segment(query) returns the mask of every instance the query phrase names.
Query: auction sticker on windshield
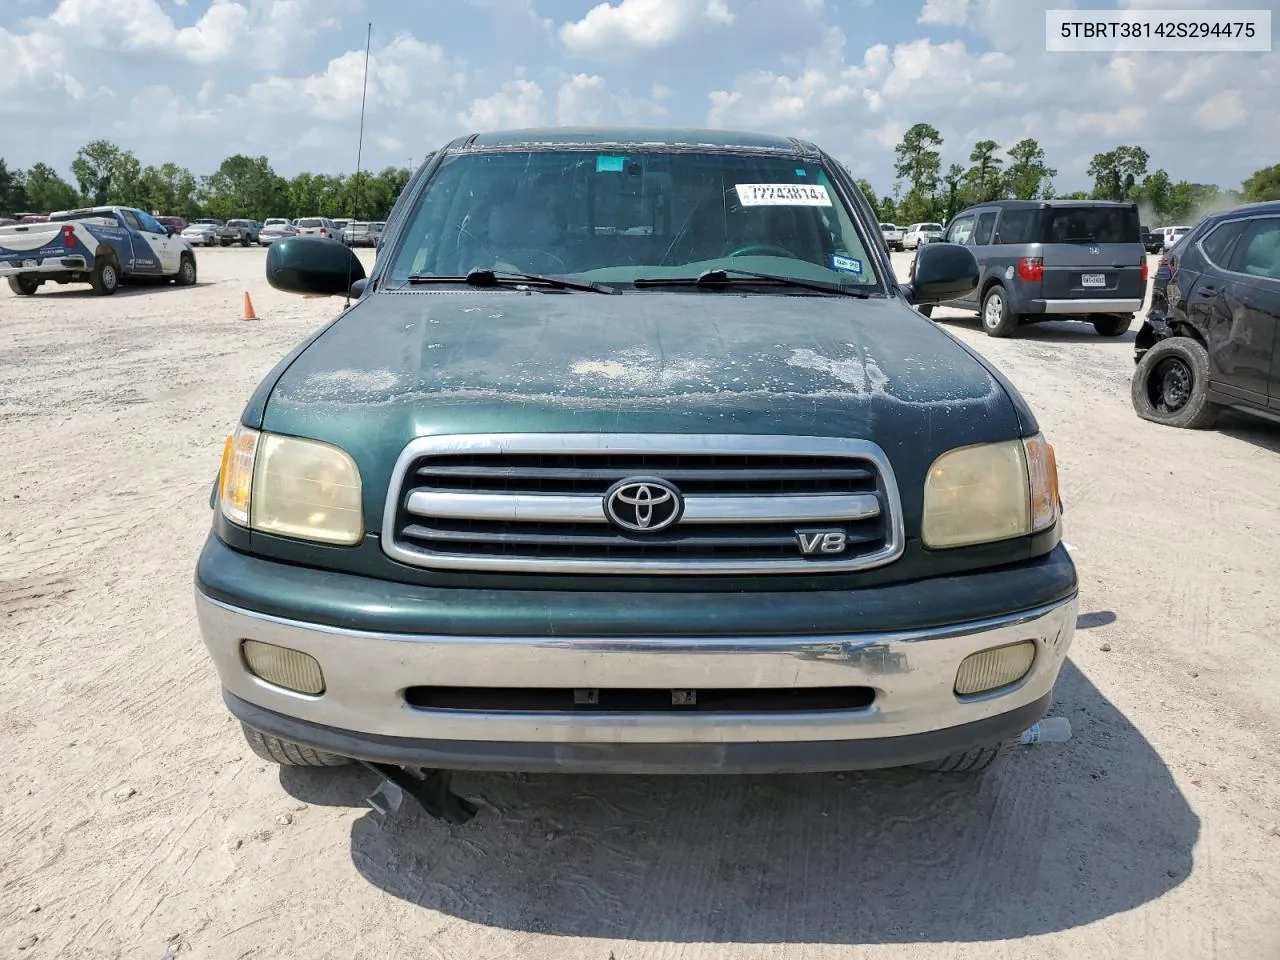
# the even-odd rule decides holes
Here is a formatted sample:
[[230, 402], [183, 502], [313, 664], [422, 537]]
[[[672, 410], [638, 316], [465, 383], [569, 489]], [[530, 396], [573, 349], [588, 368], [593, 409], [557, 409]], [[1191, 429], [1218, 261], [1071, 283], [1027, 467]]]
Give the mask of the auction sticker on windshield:
[[832, 206], [832, 201], [825, 186], [818, 184], [737, 184], [735, 188], [741, 203], [744, 207], [753, 206], [787, 205], [804, 206]]

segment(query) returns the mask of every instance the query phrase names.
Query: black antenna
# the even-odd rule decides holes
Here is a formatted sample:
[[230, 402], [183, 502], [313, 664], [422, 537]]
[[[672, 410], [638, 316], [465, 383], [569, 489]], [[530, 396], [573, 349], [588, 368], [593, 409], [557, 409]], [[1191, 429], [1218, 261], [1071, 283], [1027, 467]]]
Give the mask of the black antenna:
[[[362, 148], [367, 88], [368, 71], [370, 55], [372, 23], [370, 21], [367, 25], [366, 54], [362, 91], [362, 99], [357, 154], [355, 206], [359, 206], [362, 181], [360, 179], [362, 171]], [[352, 283], [352, 266], [349, 261], [345, 308], [350, 308], [350, 291]]]

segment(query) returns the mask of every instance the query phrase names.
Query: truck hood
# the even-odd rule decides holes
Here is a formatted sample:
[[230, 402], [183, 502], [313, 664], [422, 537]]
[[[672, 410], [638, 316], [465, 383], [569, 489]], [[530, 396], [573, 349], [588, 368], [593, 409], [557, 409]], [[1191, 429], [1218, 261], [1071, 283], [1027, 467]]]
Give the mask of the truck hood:
[[1019, 436], [1019, 413], [1005, 388], [982, 363], [927, 319], [897, 300], [701, 292], [630, 292], [620, 296], [515, 291], [409, 290], [371, 292], [317, 337], [280, 375], [266, 402], [263, 429], [332, 442], [351, 452], [360, 466], [370, 508], [378, 509], [396, 458], [410, 438], [451, 433], [564, 432], [734, 433], [853, 437], [874, 440], [886, 451], [905, 489], [912, 474], [920, 484], [934, 456], [951, 447]]

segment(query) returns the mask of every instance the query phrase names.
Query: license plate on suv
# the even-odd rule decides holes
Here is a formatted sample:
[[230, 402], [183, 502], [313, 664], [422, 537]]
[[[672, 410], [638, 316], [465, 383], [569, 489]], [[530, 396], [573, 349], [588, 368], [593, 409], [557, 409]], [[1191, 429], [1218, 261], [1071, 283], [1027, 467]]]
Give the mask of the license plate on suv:
[[1106, 287], [1106, 274], [1081, 274], [1081, 283], [1083, 287]]

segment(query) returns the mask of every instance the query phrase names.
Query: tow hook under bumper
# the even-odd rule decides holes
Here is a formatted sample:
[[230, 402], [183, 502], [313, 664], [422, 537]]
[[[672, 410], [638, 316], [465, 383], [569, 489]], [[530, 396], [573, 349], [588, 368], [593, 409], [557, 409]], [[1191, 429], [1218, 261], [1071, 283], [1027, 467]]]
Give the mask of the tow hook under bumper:
[[435, 769], [412, 768], [361, 760], [362, 765], [382, 778], [383, 782], [365, 801], [376, 811], [386, 816], [396, 812], [401, 805], [404, 793], [411, 795], [429, 816], [456, 825], [465, 824], [476, 815], [478, 808], [451, 790], [452, 771]]

